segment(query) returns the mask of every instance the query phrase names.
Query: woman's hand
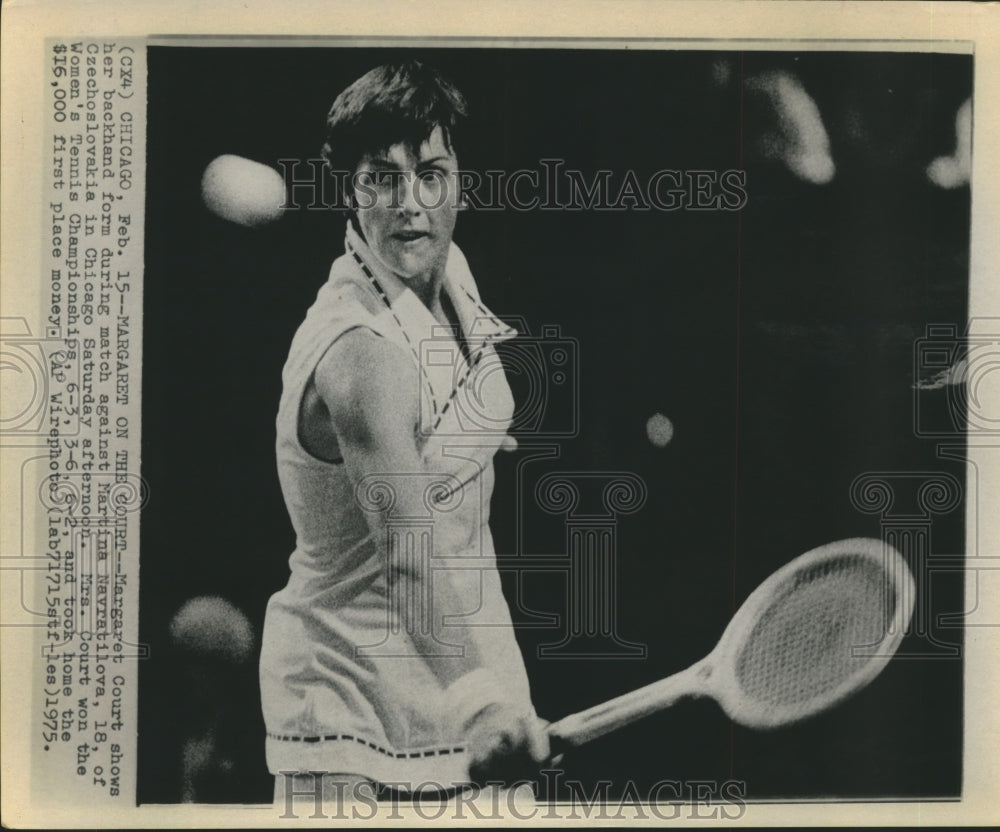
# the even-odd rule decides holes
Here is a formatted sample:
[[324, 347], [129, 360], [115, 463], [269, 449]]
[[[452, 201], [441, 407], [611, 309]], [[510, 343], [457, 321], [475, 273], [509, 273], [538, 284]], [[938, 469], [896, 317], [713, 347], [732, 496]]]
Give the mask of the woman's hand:
[[545, 729], [546, 723], [534, 715], [509, 705], [497, 703], [488, 706], [477, 713], [466, 731], [470, 757], [469, 770], [471, 779], [478, 785], [499, 781], [507, 784], [535, 778], [541, 768], [549, 759], [549, 738]]
[[508, 452], [516, 451], [518, 447], [518, 440], [509, 434], [505, 434], [500, 445], [500, 450]]

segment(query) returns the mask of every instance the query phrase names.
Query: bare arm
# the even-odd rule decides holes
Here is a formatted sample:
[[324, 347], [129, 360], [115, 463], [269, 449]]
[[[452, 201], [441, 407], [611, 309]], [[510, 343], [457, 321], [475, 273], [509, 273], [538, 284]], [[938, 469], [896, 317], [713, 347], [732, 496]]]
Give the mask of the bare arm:
[[[362, 482], [385, 482], [393, 493], [392, 513], [400, 517], [423, 517], [429, 513], [423, 498], [430, 472], [418, 452], [416, 437], [418, 425], [418, 373], [409, 357], [396, 346], [362, 328], [348, 332], [333, 345], [316, 368], [315, 381], [317, 390], [328, 407], [347, 471], [355, 487]], [[395, 541], [387, 533], [387, 518], [383, 512], [365, 512], [375, 540], [384, 551], [390, 584], [404, 602], [399, 604], [403, 626], [437, 678], [446, 686], [483, 665], [483, 656], [471, 627], [450, 627], [449, 640], [464, 646], [464, 657], [441, 655], [441, 647], [426, 624], [432, 614], [460, 609], [464, 606], [448, 570], [439, 570], [434, 577], [433, 604], [436, 609], [421, 609], [421, 600], [430, 599], [430, 565], [426, 558], [405, 557], [401, 552], [387, 550]], [[454, 550], [467, 541], [457, 539], [446, 523], [435, 523], [433, 538], [437, 554], [462, 554]]]
[[[366, 512], [373, 535], [383, 549], [392, 590], [405, 601], [399, 605], [403, 626], [438, 680], [455, 694], [458, 726], [470, 737], [473, 777], [479, 778], [518, 776], [525, 768], [546, 758], [548, 751], [547, 737], [532, 712], [524, 713], [524, 706], [505, 701], [503, 680], [491, 679], [486, 650], [479, 644], [481, 630], [456, 623], [449, 625], [448, 642], [464, 645], [463, 656], [443, 655], [430, 627], [422, 626], [436, 611], [420, 607], [432, 601], [438, 611], [460, 610], [466, 606], [450, 570], [437, 570], [430, 594], [431, 570], [427, 558], [405, 558], [393, 550], [385, 514]], [[367, 330], [357, 329], [344, 334], [329, 350], [316, 368], [315, 386], [328, 409], [348, 474], [355, 485], [371, 477], [389, 482], [395, 498], [392, 511], [400, 516], [427, 516], [424, 494], [427, 477], [404, 475], [430, 473], [417, 448], [419, 375], [410, 358], [394, 345]], [[465, 554], [455, 549], [469, 542], [446, 523], [436, 521], [432, 540], [437, 554]]]

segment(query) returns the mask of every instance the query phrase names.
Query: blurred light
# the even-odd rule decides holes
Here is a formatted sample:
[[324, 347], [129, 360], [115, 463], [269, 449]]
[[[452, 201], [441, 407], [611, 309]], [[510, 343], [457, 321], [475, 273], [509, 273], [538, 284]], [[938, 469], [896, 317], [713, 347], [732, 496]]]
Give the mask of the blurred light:
[[956, 115], [955, 126], [956, 142], [954, 154], [950, 156], [944, 156], [934, 159], [927, 168], [928, 179], [934, 184], [942, 188], [951, 189], [969, 184], [971, 176], [971, 156], [972, 148], [971, 99], [967, 99], [961, 106]]
[[661, 413], [656, 413], [648, 419], [646, 426], [646, 431], [650, 442], [657, 447], [665, 447], [672, 439], [674, 431], [674, 427], [670, 419]]
[[255, 642], [253, 629], [245, 614], [228, 601], [218, 596], [200, 596], [187, 601], [174, 616], [169, 625], [170, 638], [175, 647], [199, 657], [219, 658], [236, 663], [243, 663], [250, 658]]

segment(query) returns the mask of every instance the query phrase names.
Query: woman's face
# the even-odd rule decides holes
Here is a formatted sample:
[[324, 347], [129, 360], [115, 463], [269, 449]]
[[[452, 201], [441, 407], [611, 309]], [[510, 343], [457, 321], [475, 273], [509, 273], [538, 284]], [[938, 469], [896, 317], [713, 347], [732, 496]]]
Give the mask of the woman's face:
[[394, 273], [407, 280], [428, 279], [444, 271], [459, 206], [457, 159], [445, 140], [442, 129], [437, 126], [416, 152], [406, 144], [395, 144], [383, 153], [363, 157], [357, 171], [355, 190], [358, 223], [365, 239], [375, 255]]

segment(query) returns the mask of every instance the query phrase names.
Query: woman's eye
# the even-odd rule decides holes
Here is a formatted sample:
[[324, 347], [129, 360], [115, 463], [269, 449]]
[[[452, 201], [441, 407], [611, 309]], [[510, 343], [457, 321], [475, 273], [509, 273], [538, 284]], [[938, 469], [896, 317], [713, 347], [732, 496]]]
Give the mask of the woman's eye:
[[368, 170], [360, 174], [361, 181], [366, 185], [382, 189], [393, 186], [396, 180], [398, 180], [401, 174], [397, 171], [385, 170]]
[[432, 169], [423, 171], [419, 175], [420, 184], [426, 187], [438, 188], [444, 183], [445, 177], [443, 172], [437, 169]]
[[400, 177], [400, 173], [396, 171], [381, 170], [383, 171], [373, 171], [372, 178], [373, 184], [380, 187], [392, 187]]

